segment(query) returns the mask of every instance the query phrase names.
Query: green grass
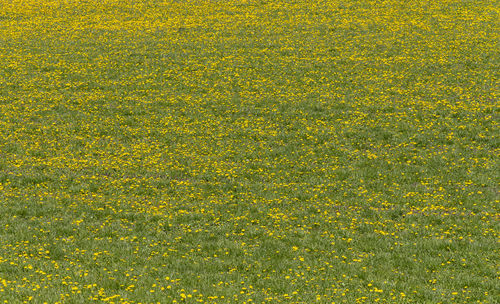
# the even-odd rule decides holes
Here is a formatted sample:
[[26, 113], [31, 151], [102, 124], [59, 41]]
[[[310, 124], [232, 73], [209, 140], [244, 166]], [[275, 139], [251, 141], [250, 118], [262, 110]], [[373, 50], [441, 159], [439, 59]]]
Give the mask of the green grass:
[[417, 1], [407, 5], [400, 1], [131, 1], [0, 1], [0, 297], [8, 303], [76, 303], [99, 302], [122, 303], [333, 303], [500, 303], [499, 223], [500, 179], [498, 5], [493, 1]]

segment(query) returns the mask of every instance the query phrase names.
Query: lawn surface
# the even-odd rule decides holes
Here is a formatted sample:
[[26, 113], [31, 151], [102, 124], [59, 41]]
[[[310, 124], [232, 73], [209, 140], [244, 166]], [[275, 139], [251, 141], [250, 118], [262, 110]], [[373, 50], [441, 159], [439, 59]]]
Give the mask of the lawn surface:
[[290, 0], [164, 1], [68, 1], [0, 0], [0, 302], [14, 303], [157, 303], [500, 303], [500, 200], [499, 7], [496, 1], [439, 0], [321, 1]]

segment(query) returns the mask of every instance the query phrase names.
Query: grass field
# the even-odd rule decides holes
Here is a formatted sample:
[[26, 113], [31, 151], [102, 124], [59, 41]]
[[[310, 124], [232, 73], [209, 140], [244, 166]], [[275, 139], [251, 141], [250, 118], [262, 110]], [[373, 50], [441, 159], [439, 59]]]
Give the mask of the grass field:
[[0, 0], [0, 303], [199, 303], [500, 303], [500, 201], [499, 4], [492, 0], [377, 0], [330, 0], [124, 1]]

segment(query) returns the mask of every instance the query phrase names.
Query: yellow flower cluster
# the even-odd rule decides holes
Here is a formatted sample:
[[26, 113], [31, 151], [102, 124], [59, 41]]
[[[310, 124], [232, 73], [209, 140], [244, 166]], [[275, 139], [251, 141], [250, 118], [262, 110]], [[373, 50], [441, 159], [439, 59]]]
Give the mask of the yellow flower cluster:
[[493, 0], [362, 0], [288, 1], [266, 0], [130, 0], [0, 0], [0, 271], [0, 302], [17, 303], [318, 303], [498, 303], [499, 253], [499, 125], [498, 54], [499, 6]]

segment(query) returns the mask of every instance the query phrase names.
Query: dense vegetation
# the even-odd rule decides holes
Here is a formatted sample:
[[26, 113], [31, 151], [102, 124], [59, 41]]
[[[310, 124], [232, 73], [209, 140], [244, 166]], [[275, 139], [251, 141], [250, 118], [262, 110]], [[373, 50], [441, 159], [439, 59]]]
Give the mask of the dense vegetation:
[[264, 0], [192, 1], [70, 1], [0, 0], [0, 300], [15, 303], [86, 303], [92, 300], [113, 303], [197, 302], [220, 303], [499, 303], [499, 92], [498, 3], [494, 1], [441, 0], [283, 1]]

